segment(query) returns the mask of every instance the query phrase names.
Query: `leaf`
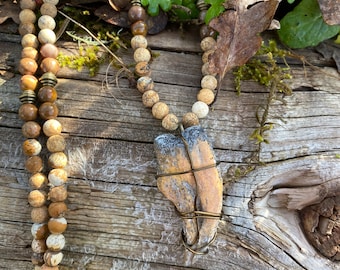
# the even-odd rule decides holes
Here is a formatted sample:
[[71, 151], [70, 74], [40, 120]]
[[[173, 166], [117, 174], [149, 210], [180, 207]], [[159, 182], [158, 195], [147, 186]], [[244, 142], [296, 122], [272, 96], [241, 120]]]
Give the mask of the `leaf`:
[[340, 5], [339, 1], [329, 0], [318, 0], [318, 1], [323, 18], [325, 22], [329, 25], [340, 25]]
[[324, 58], [329, 59], [333, 59], [337, 67], [338, 72], [340, 73], [340, 45], [330, 41], [326, 41], [321, 43], [314, 49], [320, 53], [322, 54]]
[[171, 4], [172, 6], [171, 0], [141, 0], [141, 4], [148, 7], [147, 10], [148, 14], [152, 16], [157, 16], [159, 13], [159, 8], [160, 8], [164, 11], [169, 11], [171, 8]]
[[330, 26], [326, 24], [323, 20], [318, 4], [317, 0], [302, 0], [300, 4], [291, 12], [287, 13], [285, 17], [280, 21], [281, 28], [278, 32], [280, 38], [283, 43], [292, 48], [302, 48], [310, 46], [314, 46], [318, 45], [322, 41], [328, 39], [336, 35], [340, 30], [340, 26]]
[[210, 72], [219, 74], [221, 80], [229, 70], [237, 66], [240, 66], [246, 63], [258, 50], [261, 46], [262, 39], [258, 34], [262, 32], [268, 28], [276, 11], [279, 1], [275, 0], [266, 1], [252, 0], [228, 0], [226, 5], [226, 11], [209, 23], [209, 26], [216, 30], [219, 34], [217, 41], [217, 48], [211, 56], [209, 60], [209, 68]]
[[19, 5], [14, 3], [11, 1], [1, 1], [0, 4], [0, 24], [4, 23], [7, 19], [12, 18], [15, 23], [20, 24], [19, 15], [20, 9]]
[[220, 15], [225, 9], [224, 5], [223, 7], [223, 2], [226, 0], [205, 0], [205, 3], [210, 4], [210, 6], [208, 10], [207, 11], [205, 18], [205, 23], [207, 24], [214, 18]]

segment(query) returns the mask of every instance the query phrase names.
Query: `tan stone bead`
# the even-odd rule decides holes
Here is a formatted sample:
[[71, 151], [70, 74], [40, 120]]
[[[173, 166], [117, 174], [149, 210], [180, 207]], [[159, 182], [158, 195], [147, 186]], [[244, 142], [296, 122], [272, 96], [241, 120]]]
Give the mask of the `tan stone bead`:
[[49, 250], [45, 252], [44, 257], [45, 264], [51, 267], [55, 267], [59, 265], [61, 262], [63, 258], [63, 253], [60, 251], [51, 251]]
[[148, 32], [148, 26], [146, 22], [142, 21], [137, 21], [133, 23], [130, 28], [131, 28], [131, 32], [134, 36], [137, 35], [141, 35], [146, 36]]
[[209, 50], [205, 52], [204, 52], [202, 56], [202, 61], [203, 63], [207, 63], [209, 60], [210, 55], [214, 53], [215, 50]]
[[57, 59], [48, 57], [43, 59], [40, 65], [41, 70], [44, 72], [50, 72], [54, 74], [57, 74], [60, 69], [60, 67], [59, 63]]
[[58, 108], [55, 103], [49, 102], [44, 102], [44, 103], [40, 105], [39, 110], [39, 116], [44, 120], [55, 119], [58, 115], [59, 111]]
[[38, 207], [32, 208], [31, 213], [31, 218], [33, 223], [43, 223], [48, 221], [49, 217], [48, 210], [46, 206], [41, 206], [43, 207]]
[[45, 174], [41, 173], [35, 173], [30, 177], [29, 182], [32, 187], [36, 189], [40, 189], [46, 186], [48, 182], [48, 180]]
[[36, 49], [39, 47], [39, 41], [36, 35], [32, 34], [27, 34], [23, 36], [21, 40], [21, 44], [23, 48], [26, 47], [32, 47]]
[[137, 88], [139, 91], [139, 92], [143, 93], [149, 90], [153, 90], [154, 88], [154, 83], [151, 77], [143, 76], [144, 77], [140, 77], [137, 81]]
[[67, 222], [65, 218], [63, 217], [60, 217], [56, 218], [50, 218], [49, 222], [48, 220], [48, 225], [49, 231], [53, 234], [58, 234], [62, 233], [66, 230], [67, 226]]
[[38, 60], [39, 54], [37, 50], [35, 48], [31, 47], [25, 47], [21, 52], [21, 58], [28, 58], [32, 59], [36, 61]]
[[64, 168], [67, 164], [67, 157], [65, 153], [61, 152], [56, 152], [54, 153], [53, 153], [49, 156], [48, 161], [49, 166], [53, 168]]
[[52, 17], [53, 18], [55, 18], [57, 14], [57, 10], [56, 6], [50, 3], [45, 3], [40, 7], [40, 11], [42, 15], [48, 15]]
[[34, 75], [38, 68], [38, 66], [35, 60], [30, 58], [22, 58], [20, 61], [18, 71], [23, 75]]
[[192, 112], [196, 114], [198, 117], [199, 118], [204, 118], [208, 115], [209, 111], [209, 108], [207, 104], [201, 101], [198, 101], [194, 103], [192, 107]]
[[149, 64], [147, 63], [149, 62], [140, 62], [136, 64], [135, 69], [135, 73], [139, 76], [141, 77], [146, 76], [150, 76], [151, 74], [151, 69]]
[[31, 246], [33, 252], [38, 253], [42, 253], [46, 251], [47, 249], [46, 242], [45, 244], [45, 239], [41, 240], [33, 239]]
[[59, 0], [43, 0], [43, 3], [48, 3], [52, 4], [56, 6], [59, 2]]
[[43, 161], [40, 156], [32, 156], [26, 160], [25, 167], [27, 171], [33, 174], [36, 173], [41, 172], [43, 169]]
[[68, 174], [67, 173], [64, 169], [59, 169], [59, 168], [57, 169], [53, 169], [49, 172], [48, 176], [49, 184], [52, 186], [60, 186], [66, 183], [68, 178]]
[[162, 127], [167, 130], [172, 131], [176, 130], [177, 129], [179, 125], [179, 121], [176, 115], [169, 113], [163, 118], [162, 123]]
[[20, 3], [20, 8], [23, 9], [28, 9], [35, 10], [36, 6], [36, 0], [21, 0]]
[[31, 75], [23, 75], [21, 78], [20, 82], [20, 86], [21, 90], [35, 90], [38, 84], [38, 80], [35, 76]]
[[54, 119], [48, 119], [43, 125], [43, 131], [45, 135], [49, 137], [55, 135], [61, 134], [62, 129], [62, 125], [61, 124], [58, 120]]
[[137, 48], [134, 52], [134, 61], [138, 63], [139, 62], [149, 62], [151, 58], [151, 54], [149, 50], [145, 48]]
[[218, 83], [216, 78], [214, 78], [216, 77], [211, 75], [207, 75], [203, 77], [201, 81], [201, 87], [203, 88], [207, 88], [213, 90], [217, 88]]
[[[44, 253], [35, 253], [33, 252], [31, 256], [31, 261], [33, 265], [35, 265], [37, 266], [33, 269], [36, 270], [41, 270], [40, 266], [38, 265], [42, 265], [44, 263], [43, 256]], [[40, 268], [37, 268], [38, 267]]]
[[28, 139], [24, 141], [22, 146], [23, 152], [25, 155], [30, 156], [35, 156], [40, 154], [42, 147], [40, 143], [35, 139]]
[[214, 101], [215, 97], [215, 95], [213, 91], [209, 89], [205, 88], [204, 88], [200, 90], [197, 95], [197, 100], [206, 103], [208, 105], [209, 105]]
[[36, 21], [36, 16], [33, 10], [29, 9], [24, 9], [20, 11], [19, 15], [19, 19], [21, 23], [30, 23], [34, 24]]
[[42, 15], [38, 20], [38, 27], [41, 29], [47, 29], [54, 30], [56, 26], [56, 24], [55, 19], [48, 15]]
[[39, 207], [43, 206], [46, 202], [46, 193], [44, 191], [40, 190], [33, 190], [29, 193], [28, 198], [28, 200], [29, 204], [33, 207]]
[[38, 39], [42, 45], [43, 44], [49, 43], [54, 44], [56, 41], [56, 36], [53, 30], [49, 29], [43, 29], [39, 31], [38, 35]]
[[167, 114], [169, 114], [169, 108], [167, 104], [163, 102], [158, 102], [152, 106], [152, 114], [154, 118], [162, 120]]
[[147, 48], [148, 42], [147, 44], [147, 39], [142, 35], [138, 35], [134, 36], [131, 40], [131, 46], [135, 51], [138, 48]]
[[40, 267], [41, 268], [36, 270], [59, 270], [59, 267], [57, 266], [49, 266], [46, 264], [44, 264]]
[[24, 123], [22, 127], [22, 133], [24, 137], [29, 138], [35, 138], [39, 137], [41, 131], [41, 127], [37, 122], [33, 121], [28, 121]]
[[18, 31], [21, 36], [23, 36], [27, 34], [34, 34], [36, 31], [35, 25], [32, 23], [27, 22], [25, 23], [20, 23], [19, 28], [18, 26]]
[[206, 37], [204, 38], [203, 38], [200, 44], [201, 48], [204, 52], [207, 51], [216, 49], [216, 40], [212, 37]]
[[202, 74], [204, 76], [209, 75], [216, 76], [216, 73], [211, 72], [209, 66], [209, 62], [206, 62], [208, 63], [204, 63], [202, 66], [202, 70], [201, 68]]
[[43, 58], [57, 58], [59, 51], [57, 47], [53, 44], [47, 43], [43, 45], [42, 45], [40, 49], [40, 53]]
[[65, 238], [63, 234], [51, 234], [47, 237], [46, 242], [46, 244], [49, 250], [55, 251], [59, 251], [63, 249], [65, 245]]
[[46, 145], [48, 150], [53, 153], [54, 152], [60, 152], [64, 151], [66, 147], [66, 143], [64, 137], [61, 135], [53, 135], [48, 138]]
[[38, 112], [38, 108], [34, 105], [29, 103], [27, 103], [20, 106], [19, 111], [18, 113], [20, 118], [25, 121], [32, 121], [37, 119]]
[[44, 239], [48, 236], [49, 232], [48, 228], [47, 223], [34, 223], [31, 228], [31, 233], [34, 239], [40, 240]]
[[65, 185], [61, 185], [63, 186], [59, 186], [51, 188], [49, 192], [48, 197], [52, 202], [61, 202], [66, 200], [67, 198], [67, 190]]
[[182, 123], [184, 128], [187, 128], [193, 126], [199, 125], [199, 120], [198, 116], [194, 113], [193, 112], [189, 112], [187, 113], [183, 116]]
[[157, 92], [153, 90], [147, 90], [142, 96], [142, 102], [144, 106], [149, 107], [151, 108], [153, 105], [159, 101], [159, 96]]
[[48, 210], [48, 212], [50, 216], [54, 218], [61, 217], [66, 213], [67, 209], [67, 205], [63, 202], [53, 202], [49, 205]]

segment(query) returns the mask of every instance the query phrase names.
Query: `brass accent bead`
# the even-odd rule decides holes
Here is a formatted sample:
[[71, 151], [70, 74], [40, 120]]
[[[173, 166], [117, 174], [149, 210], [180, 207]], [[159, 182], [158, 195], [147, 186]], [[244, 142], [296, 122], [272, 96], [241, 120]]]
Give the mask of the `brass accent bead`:
[[43, 120], [54, 119], [58, 116], [58, 109], [55, 103], [48, 102], [44, 102], [39, 108], [39, 115]]
[[197, 95], [197, 100], [200, 101], [204, 102], [205, 104], [209, 105], [214, 101], [215, 97], [215, 95], [213, 91], [209, 89], [205, 88], [202, 88]]
[[189, 112], [185, 114], [182, 119], [182, 123], [184, 128], [187, 128], [193, 126], [199, 125], [199, 120], [198, 116], [194, 113], [193, 112]]
[[136, 64], [135, 68], [135, 72], [138, 76], [143, 77], [152, 75], [151, 74], [151, 68], [149, 64], [147, 63], [149, 62], [140, 62]]
[[24, 90], [20, 96], [19, 95], [19, 100], [20, 100], [22, 104], [26, 104], [28, 103], [32, 104], [35, 103], [36, 99], [36, 95], [34, 91], [32, 90], [25, 90], [25, 92]]
[[150, 108], [159, 101], [159, 96], [157, 92], [153, 90], [148, 90], [142, 95], [142, 99], [143, 105]]
[[162, 123], [162, 127], [167, 130], [172, 131], [176, 130], [177, 129], [179, 125], [179, 121], [176, 115], [169, 113], [163, 118]]
[[27, 171], [33, 174], [40, 172], [43, 170], [43, 162], [40, 156], [32, 156], [26, 160], [25, 167]]
[[28, 103], [21, 105], [19, 109], [19, 116], [22, 120], [27, 121], [31, 121], [37, 119], [38, 114], [38, 110], [36, 106], [32, 104]]
[[35, 138], [39, 137], [41, 131], [41, 127], [37, 122], [33, 121], [28, 121], [24, 123], [22, 127], [22, 133], [25, 138]]
[[50, 86], [54, 87], [57, 83], [57, 78], [55, 74], [51, 72], [47, 72], [45, 73], [41, 76], [39, 80], [43, 86]]
[[153, 117], [160, 120], [164, 118], [165, 116], [169, 114], [169, 108], [167, 104], [163, 102], [158, 102], [152, 106], [152, 113]]

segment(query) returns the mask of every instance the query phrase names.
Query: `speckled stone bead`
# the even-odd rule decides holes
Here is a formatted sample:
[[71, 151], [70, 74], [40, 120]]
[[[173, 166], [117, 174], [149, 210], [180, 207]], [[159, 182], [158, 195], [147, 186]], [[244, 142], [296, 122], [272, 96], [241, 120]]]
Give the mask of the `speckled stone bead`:
[[209, 50], [205, 52], [204, 52], [202, 56], [202, 61], [203, 63], [207, 63], [209, 60], [210, 55], [211, 55], [216, 51], [214, 50]]
[[32, 121], [37, 119], [38, 114], [38, 110], [36, 106], [32, 104], [28, 103], [21, 105], [19, 109], [19, 113], [18, 113], [20, 118], [25, 121]]
[[55, 5], [50, 3], [45, 3], [41, 5], [40, 10], [41, 14], [44, 15], [48, 15], [52, 17], [53, 18], [55, 18], [57, 14], [57, 9]]
[[44, 191], [40, 190], [33, 190], [29, 193], [28, 198], [28, 200], [29, 204], [33, 207], [39, 207], [43, 206], [46, 202], [46, 193]]
[[51, 233], [54, 234], [58, 234], [62, 233], [66, 230], [67, 226], [67, 222], [65, 218], [64, 217], [61, 217], [57, 218], [50, 218], [50, 220], [48, 222], [48, 227]]
[[45, 239], [37, 240], [39, 239], [33, 239], [31, 246], [33, 252], [38, 253], [42, 253], [46, 251], [47, 249], [46, 242], [45, 244]]
[[205, 88], [204, 88], [200, 90], [197, 95], [197, 100], [206, 103], [208, 105], [209, 105], [214, 101], [215, 97], [215, 95], [213, 91], [209, 89]]
[[54, 30], [56, 26], [56, 24], [55, 19], [48, 15], [42, 15], [38, 20], [38, 27], [41, 29], [47, 29]]
[[53, 30], [47, 29], [44, 29], [40, 30], [38, 35], [38, 39], [42, 45], [43, 44], [49, 43], [54, 44], [56, 41], [56, 36]]
[[37, 50], [35, 48], [31, 47], [25, 47], [21, 52], [21, 58], [28, 58], [32, 59], [36, 61], [38, 60], [39, 54]]
[[182, 123], [184, 128], [187, 128], [193, 126], [199, 125], [199, 120], [198, 116], [194, 113], [193, 112], [189, 112], [185, 114], [182, 119]]
[[35, 10], [36, 6], [36, 1], [34, 0], [22, 0], [18, 3], [20, 3], [20, 8], [23, 9], [28, 9]]
[[26, 35], [27, 34], [35, 34], [36, 30], [35, 25], [32, 23], [27, 22], [25, 23], [20, 23], [18, 29], [19, 34], [22, 36]]
[[153, 117], [160, 120], [164, 118], [165, 116], [169, 114], [169, 108], [167, 104], [163, 102], [158, 102], [152, 106], [152, 113]]
[[54, 74], [57, 74], [60, 69], [60, 66], [58, 61], [54, 58], [44, 58], [41, 63], [40, 66], [41, 70], [44, 72], [50, 72]]
[[216, 40], [212, 37], [206, 37], [203, 39], [202, 40], [200, 44], [201, 48], [204, 52], [207, 51], [216, 49]]
[[29, 9], [24, 9], [20, 11], [19, 15], [19, 19], [21, 23], [30, 23], [34, 24], [36, 21], [36, 16], [33, 10]]
[[49, 137], [46, 144], [47, 148], [51, 153], [56, 152], [62, 152], [64, 151], [66, 147], [66, 143], [64, 137], [60, 135], [54, 135]]
[[62, 126], [60, 122], [58, 120], [52, 119], [48, 119], [43, 125], [43, 131], [45, 135], [49, 137], [51, 136], [60, 134], [62, 130]]
[[142, 101], [144, 106], [150, 108], [159, 101], [159, 96], [157, 92], [153, 90], [147, 90], [142, 96]]
[[134, 52], [134, 61], [138, 63], [139, 62], [149, 62], [151, 58], [151, 54], [149, 50], [144, 48], [137, 48]]
[[21, 90], [35, 90], [38, 84], [38, 80], [35, 76], [27, 74], [28, 75], [23, 75], [20, 80], [20, 86]]
[[19, 67], [19, 72], [23, 75], [31, 75], [35, 74], [38, 68], [37, 62], [33, 59], [29, 58], [23, 58], [20, 60]]
[[29, 139], [38, 138], [39, 136], [41, 131], [41, 127], [37, 122], [33, 121], [28, 121], [24, 123], [22, 127], [22, 133], [25, 138], [31, 138]]
[[59, 52], [58, 48], [53, 44], [47, 43], [43, 45], [42, 46], [40, 49], [40, 53], [43, 58], [57, 58]]
[[43, 162], [40, 156], [33, 156], [29, 158], [28, 158], [25, 163], [25, 167], [27, 171], [33, 174], [40, 172], [43, 170]]
[[136, 75], [140, 76], [141, 77], [147, 77], [151, 75], [151, 70], [150, 66], [148, 62], [141, 62], [137, 63], [135, 67], [135, 71]]
[[201, 87], [203, 88], [207, 88], [213, 90], [217, 88], [218, 82], [216, 78], [213, 76], [211, 75], [208, 75], [204, 76], [201, 80]]
[[53, 153], [49, 156], [48, 161], [49, 166], [53, 168], [64, 168], [67, 164], [67, 156], [62, 152], [57, 152]]
[[142, 35], [135, 35], [131, 40], [131, 46], [134, 50], [138, 48], [147, 48], [148, 42], [147, 44], [147, 39]]
[[48, 86], [44, 86], [40, 88], [38, 92], [38, 99], [42, 102], [52, 102], [52, 103], [56, 101], [57, 99], [57, 92], [54, 87]]
[[134, 36], [137, 35], [141, 35], [146, 36], [148, 31], [148, 28], [146, 22], [142, 21], [138, 21], [134, 23], [131, 26], [131, 31]]
[[208, 115], [209, 111], [209, 108], [207, 104], [201, 101], [198, 101], [194, 103], [192, 107], [192, 112], [196, 114], [198, 117], [199, 118], [204, 118]]
[[48, 210], [49, 216], [54, 218], [61, 217], [66, 213], [67, 209], [67, 205], [63, 202], [53, 202], [49, 205]]
[[28, 47], [34, 47], [36, 50], [39, 46], [39, 41], [36, 35], [32, 34], [27, 34], [23, 36], [21, 40], [21, 44], [23, 48]]
[[144, 77], [140, 77], [137, 81], [137, 88], [140, 93], [143, 93], [149, 90], [153, 90], [154, 88], [154, 83], [151, 77], [143, 76]]
[[29, 180], [29, 184], [35, 189], [40, 189], [46, 186], [48, 182], [48, 179], [45, 174], [41, 173], [36, 173], [32, 175]]
[[63, 186], [58, 186], [51, 188], [48, 194], [48, 198], [52, 201], [50, 202], [61, 202], [66, 200], [67, 198], [67, 190], [65, 185], [61, 185]]
[[39, 115], [43, 120], [54, 119], [58, 116], [58, 110], [57, 106], [53, 103], [49, 102], [44, 102], [39, 108]]
[[65, 245], [65, 237], [61, 234], [52, 234], [48, 236], [46, 240], [46, 244], [49, 250], [55, 251], [59, 251], [63, 249]]
[[169, 113], [163, 118], [162, 123], [162, 127], [167, 130], [172, 131], [176, 130], [177, 129], [179, 125], [179, 121], [176, 115]]
[[43, 0], [43, 3], [49, 3], [56, 6], [59, 2], [59, 0]]
[[42, 147], [40, 143], [35, 139], [28, 139], [24, 141], [22, 145], [23, 153], [27, 156], [35, 156], [40, 154]]
[[210, 71], [209, 64], [209, 62], [206, 63], [205, 62], [202, 66], [202, 68], [201, 72], [202, 70], [202, 75], [204, 76], [209, 75], [216, 76], [217, 74]]
[[45, 264], [47, 264], [49, 266], [58, 266], [61, 262], [63, 258], [63, 253], [60, 251], [53, 251], [47, 250], [49, 251], [45, 252], [44, 257]]
[[131, 23], [133, 23], [137, 21], [145, 21], [146, 17], [146, 13], [144, 8], [138, 5], [135, 5], [131, 6], [128, 12], [128, 18]]
[[34, 239], [40, 240], [44, 239], [48, 236], [49, 230], [48, 232], [48, 227], [46, 223], [34, 223], [31, 228], [31, 233]]
[[47, 207], [45, 206], [41, 206], [43, 207], [35, 207], [31, 209], [31, 219], [33, 223], [44, 223], [48, 221], [49, 220], [49, 216]]
[[66, 170], [62, 169], [58, 168], [60, 169], [52, 169], [49, 173], [48, 177], [49, 183], [52, 186], [60, 186], [66, 183], [68, 178], [68, 174], [67, 174]]

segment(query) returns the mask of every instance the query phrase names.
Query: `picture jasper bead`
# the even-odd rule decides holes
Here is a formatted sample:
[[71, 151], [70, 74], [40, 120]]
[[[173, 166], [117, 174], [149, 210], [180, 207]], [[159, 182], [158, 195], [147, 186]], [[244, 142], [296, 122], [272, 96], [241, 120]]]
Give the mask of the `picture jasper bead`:
[[39, 31], [38, 35], [38, 39], [42, 45], [43, 44], [49, 43], [54, 44], [56, 41], [56, 36], [53, 30], [49, 29], [43, 29]]
[[35, 10], [36, 6], [36, 1], [34, 0], [22, 0], [18, 3], [20, 3], [20, 8], [23, 9], [28, 9]]
[[27, 22], [25, 23], [21, 23], [18, 28], [18, 31], [21, 36], [23, 36], [27, 34], [35, 34], [36, 30], [35, 25], [32, 23]]
[[36, 119], [37, 119], [38, 113], [38, 109], [35, 105], [28, 103], [21, 105], [19, 109], [19, 113], [18, 113], [20, 118], [25, 121], [32, 121]]
[[165, 116], [169, 114], [169, 108], [167, 104], [163, 102], [158, 102], [152, 106], [152, 113], [153, 117], [160, 120], [164, 118]]
[[43, 162], [40, 156], [33, 156], [29, 158], [28, 158], [25, 163], [25, 167], [27, 171], [33, 174], [36, 173], [41, 172], [43, 169]]
[[36, 270], [59, 270], [59, 267], [57, 266], [49, 266], [46, 264], [42, 264], [44, 265], [41, 265], [39, 269]]
[[21, 44], [23, 48], [28, 47], [34, 47], [36, 50], [39, 46], [39, 41], [36, 35], [32, 34], [27, 34], [23, 36], [21, 40]]
[[142, 96], [142, 101], [144, 106], [150, 108], [159, 101], [159, 96], [157, 92], [153, 90], [147, 90]]
[[19, 65], [19, 69], [18, 69], [21, 74], [24, 75], [29, 74], [27, 75], [32, 75], [36, 73], [38, 67], [37, 63], [34, 59], [28, 58], [22, 58], [20, 61]]
[[30, 177], [29, 182], [30, 186], [34, 188], [35, 189], [40, 189], [46, 186], [48, 182], [48, 180], [45, 174], [41, 173], [35, 173]]
[[138, 5], [135, 5], [131, 6], [128, 12], [128, 18], [131, 23], [133, 23], [137, 21], [145, 21], [146, 17], [146, 13], [144, 8]]
[[40, 190], [33, 190], [29, 193], [28, 198], [28, 200], [29, 204], [33, 207], [39, 207], [43, 206], [46, 202], [46, 193], [44, 191]]
[[146, 36], [148, 31], [148, 28], [146, 22], [142, 21], [138, 21], [134, 23], [131, 26], [131, 31], [134, 36], [137, 35], [141, 35]]
[[40, 49], [40, 53], [43, 58], [57, 58], [59, 52], [58, 48], [53, 44], [47, 43], [43, 45], [42, 46]]
[[53, 153], [49, 156], [48, 161], [49, 166], [53, 168], [64, 168], [67, 164], [67, 156], [62, 152], [57, 152]]
[[33, 252], [36, 253], [42, 253], [46, 251], [47, 249], [46, 242], [45, 244], [45, 239], [41, 240], [35, 239], [33, 239], [31, 246]]
[[22, 133], [25, 138], [35, 138], [39, 137], [41, 131], [41, 127], [37, 122], [33, 121], [27, 121], [29, 122], [25, 122], [22, 127]]
[[20, 11], [19, 15], [19, 19], [21, 23], [30, 23], [34, 24], [36, 21], [36, 16], [33, 10], [29, 9], [24, 9]]
[[54, 74], [57, 74], [60, 69], [60, 66], [58, 61], [54, 58], [52, 58], [48, 57], [43, 59], [40, 65], [41, 70], [44, 72], [50, 72]]
[[31, 228], [31, 233], [34, 239], [40, 240], [44, 239], [48, 236], [49, 232], [48, 228], [47, 223], [34, 223]]
[[57, 92], [54, 87], [48, 86], [44, 86], [40, 88], [38, 92], [38, 99], [42, 102], [52, 102], [52, 103], [56, 101], [57, 99]]
[[22, 147], [24, 154], [28, 156], [32, 156], [39, 155], [41, 151], [42, 147], [40, 143], [35, 139], [28, 139], [24, 141]]
[[151, 58], [151, 54], [149, 50], [145, 48], [137, 48], [134, 52], [134, 61], [138, 63], [139, 62], [149, 62]]
[[143, 93], [149, 90], [153, 90], [154, 88], [154, 83], [151, 77], [143, 76], [144, 77], [140, 77], [137, 81], [137, 88], [139, 91], [139, 92]]
[[48, 138], [46, 145], [48, 150], [53, 153], [56, 152], [62, 152], [64, 151], [66, 147], [66, 143], [64, 137], [60, 135], [53, 135]]
[[58, 266], [60, 264], [63, 258], [63, 253], [60, 251], [52, 251], [48, 250], [44, 255], [44, 262], [49, 266], [53, 266], [51, 267]]
[[47, 237], [46, 242], [47, 248], [52, 251], [59, 251], [63, 249], [65, 245], [65, 238], [63, 234], [51, 234]]
[[205, 88], [202, 88], [197, 95], [197, 100], [206, 103], [208, 105], [209, 105], [214, 101], [215, 97], [215, 95], [213, 91], [209, 89]]
[[192, 107], [192, 112], [196, 114], [198, 117], [199, 118], [204, 118], [208, 115], [209, 111], [209, 108], [207, 104], [201, 101], [198, 101], [194, 103]]
[[210, 55], [211, 55], [216, 51], [214, 50], [209, 50], [205, 52], [204, 52], [202, 56], [202, 61], [203, 63], [207, 63], [209, 60]]
[[201, 48], [204, 52], [207, 51], [216, 49], [216, 40], [212, 37], [206, 37], [204, 38], [203, 38], [200, 44]]
[[216, 89], [218, 84], [217, 80], [214, 76], [210, 75], [208, 75], [204, 76], [201, 80], [201, 87], [203, 88], [207, 88], [212, 90]]
[[172, 131], [176, 130], [177, 129], [179, 125], [179, 121], [176, 115], [170, 113], [163, 118], [162, 123], [162, 127], [167, 130]]
[[61, 185], [63, 186], [58, 186], [51, 188], [48, 194], [48, 198], [53, 202], [61, 202], [66, 200], [67, 198], [67, 190], [65, 185]]
[[43, 256], [44, 253], [37, 253], [33, 252], [31, 256], [31, 261], [33, 265], [42, 265], [44, 263]]
[[182, 123], [184, 128], [187, 128], [193, 126], [199, 125], [199, 120], [198, 116], [194, 113], [193, 112], [189, 112], [185, 114], [182, 119]]
[[48, 212], [50, 216], [54, 218], [61, 217], [66, 213], [67, 209], [67, 205], [63, 202], [53, 202], [49, 205], [48, 210]]
[[48, 15], [52, 17], [53, 18], [55, 18], [57, 14], [57, 10], [56, 5], [49, 3], [45, 3], [41, 5], [40, 10], [41, 14], [44, 15]]
[[28, 75], [22, 75], [20, 82], [20, 86], [21, 90], [35, 90], [38, 84], [38, 80], [35, 76], [26, 74]]
[[36, 207], [32, 208], [31, 213], [31, 218], [33, 223], [44, 223], [48, 221], [49, 220], [49, 216], [47, 207], [45, 206], [41, 206], [43, 207]]
[[55, 103], [49, 102], [44, 102], [44, 103], [40, 105], [39, 110], [39, 116], [44, 120], [53, 119], [57, 117], [58, 115], [58, 109]]
[[48, 176], [49, 184], [52, 186], [59, 186], [64, 185], [67, 181], [68, 176], [67, 172], [63, 169], [59, 169], [61, 168], [57, 169], [54, 169], [50, 171]]
[[60, 122], [58, 120], [54, 119], [48, 119], [43, 125], [43, 131], [45, 135], [49, 137], [51, 136], [60, 134], [62, 130], [62, 126]]
[[60, 234], [64, 232], [66, 230], [67, 226], [67, 222], [65, 218], [64, 217], [60, 217], [58, 218], [50, 218], [48, 222], [48, 226], [49, 230], [52, 234]]
[[56, 26], [56, 24], [55, 19], [48, 15], [42, 15], [38, 20], [38, 27], [41, 29], [47, 29], [54, 30]]
[[32, 59], [36, 61], [38, 60], [38, 55], [39, 57], [38, 51], [33, 47], [25, 47], [21, 52], [21, 58], [28, 58]]
[[136, 75], [140, 76], [141, 77], [150, 76], [151, 74], [151, 69], [149, 64], [147, 63], [149, 62], [140, 62], [138, 63], [137, 63], [135, 67], [135, 71]]
[[131, 40], [131, 46], [134, 50], [138, 48], [147, 48], [148, 42], [147, 44], [147, 39], [142, 35], [135, 35]]

